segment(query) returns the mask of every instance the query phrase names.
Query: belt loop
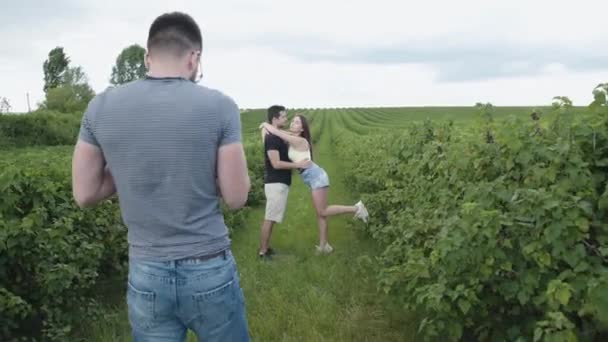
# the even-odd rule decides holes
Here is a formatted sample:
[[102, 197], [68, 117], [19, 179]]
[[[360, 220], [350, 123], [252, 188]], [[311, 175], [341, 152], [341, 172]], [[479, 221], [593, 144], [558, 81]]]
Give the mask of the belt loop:
[[222, 252], [223, 258], [225, 261], [227, 258], [227, 253], [228, 255], [227, 250], [225, 250]]

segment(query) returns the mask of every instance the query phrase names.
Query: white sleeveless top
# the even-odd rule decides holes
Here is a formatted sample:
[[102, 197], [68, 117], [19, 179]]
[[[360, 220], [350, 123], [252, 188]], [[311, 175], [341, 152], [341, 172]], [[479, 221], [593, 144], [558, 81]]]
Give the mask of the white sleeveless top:
[[288, 150], [288, 155], [289, 159], [293, 162], [298, 162], [304, 160], [311, 160], [311, 156], [310, 151], [309, 149], [305, 151], [299, 151], [294, 149], [290, 146]]

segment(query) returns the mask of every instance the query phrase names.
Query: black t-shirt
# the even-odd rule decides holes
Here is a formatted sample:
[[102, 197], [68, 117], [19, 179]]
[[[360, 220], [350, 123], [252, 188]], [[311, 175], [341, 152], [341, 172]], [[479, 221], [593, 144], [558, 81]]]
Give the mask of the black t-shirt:
[[268, 150], [277, 150], [279, 153], [280, 160], [290, 162], [288, 155], [288, 145], [281, 139], [274, 135], [270, 134], [265, 137], [264, 146], [265, 167], [264, 178], [264, 183], [282, 183], [287, 185], [291, 185], [292, 169], [280, 169], [278, 170], [273, 168], [268, 155]]

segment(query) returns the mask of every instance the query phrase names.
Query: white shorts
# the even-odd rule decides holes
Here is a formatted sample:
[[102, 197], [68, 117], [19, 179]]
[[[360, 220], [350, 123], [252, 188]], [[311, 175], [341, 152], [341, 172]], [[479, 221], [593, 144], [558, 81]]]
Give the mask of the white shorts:
[[289, 190], [289, 186], [285, 184], [281, 183], [270, 183], [264, 185], [265, 194], [266, 200], [266, 204], [265, 219], [269, 221], [273, 221], [278, 223], [282, 222], [286, 208]]

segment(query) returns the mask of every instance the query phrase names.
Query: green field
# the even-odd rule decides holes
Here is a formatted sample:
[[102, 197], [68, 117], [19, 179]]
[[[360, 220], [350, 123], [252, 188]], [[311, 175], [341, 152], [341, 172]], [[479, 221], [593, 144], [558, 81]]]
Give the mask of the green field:
[[[275, 226], [271, 245], [279, 253], [271, 262], [260, 261], [256, 255], [263, 212], [261, 169], [262, 152], [258, 126], [266, 118], [266, 110], [250, 110], [242, 113], [243, 134], [256, 198], [247, 210], [230, 219], [234, 252], [241, 275], [252, 341], [339, 341], [502, 340], [592, 341], [606, 337], [607, 299], [608, 222], [605, 217], [608, 200], [605, 173], [608, 167], [608, 133], [605, 115], [594, 114], [583, 108], [542, 108], [539, 124], [530, 119], [531, 107], [498, 107], [486, 110], [469, 107], [413, 107], [405, 108], [353, 108], [289, 110], [290, 117], [300, 111], [310, 118], [316, 162], [328, 172], [331, 181], [329, 204], [353, 204], [362, 197], [371, 212], [368, 226], [344, 215], [329, 220], [329, 240], [336, 251], [323, 257], [314, 254], [318, 234], [310, 194], [295, 172], [284, 223]], [[86, 279], [90, 285], [83, 293], [103, 303], [94, 320], [73, 324], [62, 340], [105, 341], [131, 341], [125, 305], [125, 266], [102, 265], [89, 266], [100, 274]], [[31, 146], [0, 151], [3, 162], [59, 157], [65, 170], [40, 177], [67, 177], [71, 147]], [[36, 168], [36, 162], [24, 163], [22, 172], [13, 167], [14, 187], [7, 173], [0, 170], [0, 187], [14, 195], [39, 193], [28, 189], [30, 168]], [[18, 217], [23, 223], [29, 206], [18, 199], [0, 201], [0, 206], [22, 209], [0, 211], [0, 220]], [[66, 194], [69, 179], [59, 179], [54, 187], [57, 198], [44, 198], [46, 207]], [[31, 219], [55, 225], [58, 219], [39, 212]], [[2, 259], [13, 254], [0, 249], [0, 267], [12, 264]], [[88, 221], [74, 215], [73, 220], [98, 225], [92, 218]], [[2, 289], [10, 286], [0, 282], [0, 306], [2, 310]], [[79, 210], [61, 205], [62, 213]]]

